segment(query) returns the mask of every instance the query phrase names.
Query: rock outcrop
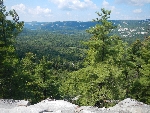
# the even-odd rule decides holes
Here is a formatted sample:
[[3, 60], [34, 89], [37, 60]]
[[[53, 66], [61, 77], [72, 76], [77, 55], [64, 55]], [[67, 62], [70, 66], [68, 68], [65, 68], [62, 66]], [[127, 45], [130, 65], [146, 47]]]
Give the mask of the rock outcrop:
[[113, 107], [107, 108], [99, 108], [91, 106], [83, 106], [79, 107], [79, 106], [63, 100], [55, 100], [47, 99], [40, 102], [36, 104], [32, 105], [30, 105], [29, 101], [20, 100], [6, 99], [0, 99], [0, 113], [150, 113], [150, 105], [147, 105], [141, 102], [139, 102], [133, 99], [128, 98], [120, 102]]

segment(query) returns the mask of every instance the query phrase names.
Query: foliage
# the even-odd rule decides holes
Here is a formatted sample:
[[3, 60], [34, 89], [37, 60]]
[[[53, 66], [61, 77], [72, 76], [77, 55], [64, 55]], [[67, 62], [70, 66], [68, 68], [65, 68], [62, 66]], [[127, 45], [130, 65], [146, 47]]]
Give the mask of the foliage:
[[64, 94], [63, 98], [72, 98], [80, 95], [79, 99], [75, 102], [81, 105], [95, 105], [96, 102], [101, 100], [118, 100], [130, 97], [149, 104], [149, 85], [150, 87], [149, 80], [150, 75], [148, 70], [149, 66], [149, 38], [145, 39], [143, 42], [139, 40], [136, 41], [130, 45], [122, 41], [119, 37], [115, 35], [111, 36], [111, 32], [115, 27], [107, 20], [111, 12], [106, 10], [102, 9], [102, 14], [96, 13], [102, 18], [93, 20], [99, 22], [96, 26], [86, 31], [91, 34], [92, 34], [91, 39], [85, 43], [89, 48], [87, 52], [87, 56], [84, 63], [84, 68], [78, 70], [71, 73], [64, 78], [64, 82], [62, 83], [62, 87], [60, 87], [61, 92]]
[[[112, 11], [108, 11], [104, 9], [100, 9], [102, 10], [102, 14], [101, 14], [97, 12], [98, 16], [102, 17], [100, 19], [96, 18], [96, 20], [92, 20], [97, 22], [100, 24], [98, 24], [94, 27], [89, 29], [89, 30], [86, 31], [94, 36], [91, 37], [91, 41], [89, 42], [88, 43], [90, 50], [89, 49], [90, 53], [89, 52], [90, 56], [94, 56], [95, 59], [92, 60], [96, 60], [93, 62], [99, 62], [103, 61], [102, 62], [106, 59], [107, 59], [107, 50], [108, 52], [107, 47], [109, 40], [110, 42], [109, 37], [109, 35], [111, 31], [111, 30], [115, 28], [112, 24], [112, 23], [106, 20], [111, 17], [109, 17], [109, 16], [111, 12]], [[92, 53], [93, 50], [93, 55]]]
[[118, 68], [108, 64], [98, 64], [95, 66], [89, 66], [87, 67], [74, 72], [68, 75], [64, 82], [63, 81], [62, 86], [60, 90], [64, 93], [64, 99], [67, 95], [67, 98], [72, 98], [76, 96], [81, 95], [81, 96], [78, 101], [78, 104], [83, 105], [94, 105], [96, 101], [100, 100], [101, 99], [114, 99], [123, 98], [124, 94], [118, 96], [118, 95], [115, 94], [122, 94], [120, 93], [124, 91], [120, 89], [118, 85], [120, 84], [114, 84], [118, 82], [117, 79], [117, 77], [121, 75], [121, 71]]
[[86, 44], [89, 48], [87, 52], [87, 56], [85, 60], [85, 68], [79, 70], [70, 74], [63, 84], [61, 90], [67, 94], [71, 97], [79, 95], [81, 95], [80, 99], [78, 101], [79, 104], [84, 105], [94, 105], [96, 101], [107, 99], [121, 99], [124, 97], [125, 93], [124, 94], [124, 89], [121, 89], [119, 78], [122, 74], [122, 70], [117, 66], [120, 65], [123, 58], [124, 49], [126, 44], [125, 44], [116, 36], [110, 36], [110, 34], [111, 30], [115, 28], [112, 24], [112, 23], [107, 21], [108, 17], [109, 19], [110, 11], [109, 11], [102, 9], [102, 14], [97, 13], [101, 18], [99, 19], [93, 20], [98, 22], [98, 24], [94, 27], [86, 31], [92, 34], [92, 35], [91, 39], [87, 42], [85, 42]]
[[[85, 52], [84, 52], [86, 48], [82, 43], [83, 40], [87, 40], [88, 39], [86, 34], [80, 35], [81, 34], [69, 35], [65, 34], [55, 33], [44, 31], [40, 30], [42, 31], [27, 31], [27, 34], [24, 30], [17, 38], [16, 48], [16, 52], [18, 53], [19, 58], [23, 58], [25, 55], [25, 53], [30, 52], [34, 53], [38, 59], [40, 59], [44, 56], [48, 58], [47, 59], [55, 63], [56, 64], [53, 64], [55, 67], [56, 68], [61, 68], [64, 70], [75, 70], [79, 68], [80, 67], [84, 57], [85, 57]], [[76, 65], [73, 68], [72, 64]], [[56, 67], [55, 65], [56, 65], [58, 66]]]
[[133, 63], [135, 63], [135, 67], [134, 68], [135, 72], [134, 74], [135, 78], [133, 86], [131, 89], [131, 93], [130, 93], [132, 97], [138, 99], [138, 100], [148, 104], [150, 103], [150, 74], [149, 67], [150, 69], [150, 55], [149, 57], [150, 53], [150, 37], [147, 38], [143, 41], [142, 42], [136, 41], [138, 42], [134, 43], [132, 47], [135, 49], [136, 46], [136, 50], [137, 48], [136, 54], [134, 53], [135, 56], [134, 59]]
[[[48, 62], [44, 56], [37, 64], [36, 61], [36, 56], [32, 53], [26, 53], [25, 59], [24, 57], [21, 61], [20, 61], [18, 69], [14, 79], [15, 83], [14, 84], [19, 87], [16, 88], [16, 94], [14, 97], [14, 98], [19, 99], [28, 99], [32, 100], [32, 103], [35, 103], [40, 101], [41, 100], [45, 99], [49, 97], [59, 98], [58, 88], [59, 86], [57, 79], [58, 79], [58, 76], [55, 75], [55, 70], [52, 70], [52, 64], [49, 60]], [[18, 96], [18, 94], [21, 94], [21, 96]]]
[[[13, 74], [15, 70], [15, 66], [17, 65], [18, 60], [15, 54], [15, 49], [13, 45], [13, 43], [15, 40], [15, 38], [20, 31], [22, 30], [23, 26], [23, 22], [18, 22], [19, 18], [19, 17], [15, 11], [16, 10], [12, 10], [8, 12], [6, 12], [6, 8], [3, 4], [3, 0], [1, 0], [0, 3], [0, 92], [0, 97], [3, 98], [11, 98], [14, 92], [15, 87], [13, 87], [13, 82], [12, 80], [14, 75]], [[13, 20], [7, 20], [8, 15], [9, 16], [11, 16]]]

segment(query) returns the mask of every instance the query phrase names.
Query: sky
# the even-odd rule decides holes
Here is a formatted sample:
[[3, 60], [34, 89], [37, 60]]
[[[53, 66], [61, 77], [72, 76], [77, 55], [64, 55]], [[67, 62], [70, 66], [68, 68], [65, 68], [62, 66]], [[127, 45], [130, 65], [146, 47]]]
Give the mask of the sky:
[[150, 19], [150, 0], [4, 0], [4, 4], [6, 7], [7, 11], [14, 9], [15, 9], [18, 14], [20, 18], [20, 21], [30, 22], [35, 21], [42, 22], [46, 22], [65, 21], [90, 21], [93, 19], [97, 18], [99, 16], [94, 12], [101, 12], [101, 8], [104, 8], [108, 10], [111, 10], [110, 20], [141, 20]]

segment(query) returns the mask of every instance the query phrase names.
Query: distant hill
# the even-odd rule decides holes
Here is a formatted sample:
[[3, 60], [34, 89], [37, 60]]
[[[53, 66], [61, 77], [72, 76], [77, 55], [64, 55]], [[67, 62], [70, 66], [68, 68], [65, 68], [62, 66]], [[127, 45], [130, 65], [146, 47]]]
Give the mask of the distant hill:
[[58, 21], [54, 22], [25, 22], [25, 28], [33, 30], [46, 30], [50, 31], [65, 30], [69, 30], [73, 29], [76, 30], [74, 29], [79, 30], [85, 30], [92, 26], [95, 26], [96, 24], [96, 22], [85, 22], [71, 21], [67, 21], [59, 22], [61, 21]]
[[[91, 27], [93, 27], [98, 23], [94, 22], [90, 22], [92, 21], [87, 22], [73, 21], [66, 21], [60, 22], [62, 21], [57, 21], [55, 22], [25, 22], [25, 27], [26, 29], [35, 30], [41, 30], [48, 31], [57, 32], [65, 34], [71, 34], [75, 32], [82, 32]], [[110, 20], [117, 28], [113, 30], [113, 32], [111, 33], [121, 36], [121, 38], [140, 38], [140, 39], [144, 37], [150, 36], [150, 23], [149, 19], [145, 19], [147, 20]]]

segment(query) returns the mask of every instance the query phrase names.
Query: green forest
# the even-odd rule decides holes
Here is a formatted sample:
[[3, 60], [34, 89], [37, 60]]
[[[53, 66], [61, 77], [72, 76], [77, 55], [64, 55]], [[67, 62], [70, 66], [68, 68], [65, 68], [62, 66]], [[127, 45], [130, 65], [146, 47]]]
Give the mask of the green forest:
[[[13, 99], [22, 100], [20, 99], [30, 100], [32, 104], [39, 102], [45, 98], [64, 99], [72, 102], [74, 97], [79, 97], [80, 98], [73, 103], [80, 105], [86, 105], [94, 106], [97, 101], [102, 100], [122, 100], [126, 98], [132, 98], [150, 105], [150, 36], [136, 37], [129, 37], [123, 38], [113, 31], [118, 28], [118, 25], [114, 24], [109, 20], [111, 12], [102, 8], [100, 12], [96, 12], [98, 18], [92, 20], [96, 23], [94, 27], [91, 27], [85, 30], [70, 30], [69, 33], [62, 33], [60, 29], [56, 32], [45, 30], [31, 30], [24, 28], [24, 22], [19, 21], [19, 16], [15, 10], [6, 11], [6, 6], [0, 1], [0, 98], [7, 99]], [[11, 20], [6, 19], [8, 16], [12, 18]]]

